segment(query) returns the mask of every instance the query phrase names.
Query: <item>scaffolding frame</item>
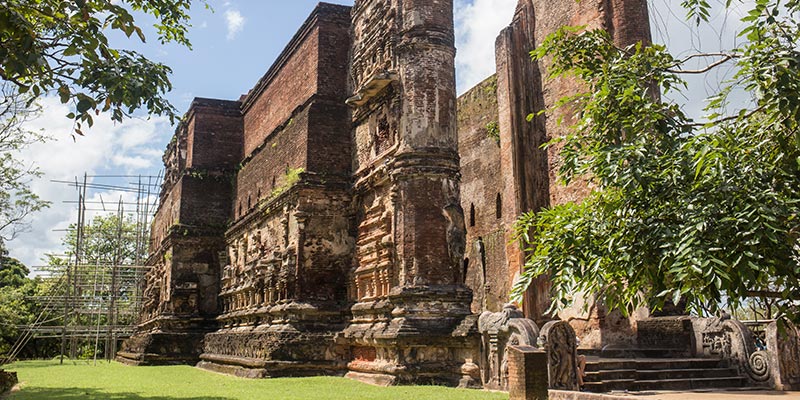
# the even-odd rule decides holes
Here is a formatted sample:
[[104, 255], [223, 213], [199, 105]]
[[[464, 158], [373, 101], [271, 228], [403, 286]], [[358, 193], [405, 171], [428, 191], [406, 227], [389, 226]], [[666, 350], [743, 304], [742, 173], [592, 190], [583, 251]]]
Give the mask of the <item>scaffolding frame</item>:
[[[60, 339], [60, 363], [67, 357], [74, 359], [78, 357], [78, 348], [89, 343], [93, 348], [93, 359], [96, 364], [101, 342], [104, 346], [105, 359], [111, 361], [116, 353], [119, 341], [132, 335], [141, 312], [145, 277], [151, 267], [145, 265], [149, 247], [150, 227], [159, 205], [159, 191], [163, 177], [163, 170], [157, 176], [135, 175], [84, 175], [71, 181], [54, 180], [50, 182], [75, 188], [78, 200], [63, 202], [76, 205], [75, 243], [68, 255], [56, 256], [62, 261], [56, 265], [34, 267], [49, 290], [44, 295], [31, 297], [41, 308], [34, 324], [19, 326], [21, 334], [6, 359], [0, 361], [0, 365], [13, 361], [32, 339]], [[112, 234], [114, 244], [107, 254], [89, 255], [86, 250], [89, 233], [87, 227], [95, 217], [116, 215], [117, 226]], [[89, 201], [87, 195], [92, 192], [110, 191], [135, 195], [135, 200], [125, 201], [122, 196], [114, 203], [105, 202], [100, 192], [98, 201]], [[133, 254], [122, 254], [131, 239], [133, 243]], [[133, 180], [123, 184], [103, 182], [111, 179]], [[135, 222], [133, 230], [124, 228], [127, 221]]]

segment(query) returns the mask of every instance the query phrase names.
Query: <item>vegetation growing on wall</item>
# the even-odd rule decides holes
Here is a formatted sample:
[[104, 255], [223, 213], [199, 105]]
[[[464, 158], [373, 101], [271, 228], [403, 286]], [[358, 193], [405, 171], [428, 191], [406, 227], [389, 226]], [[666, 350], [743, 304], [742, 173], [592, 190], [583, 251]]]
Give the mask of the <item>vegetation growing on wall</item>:
[[301, 167], [302, 168], [287, 168], [286, 172], [283, 178], [283, 183], [273, 189], [270, 195], [270, 200], [278, 197], [284, 193], [288, 190], [295, 184], [301, 180], [301, 174], [305, 173], [305, 169]]
[[500, 132], [499, 125], [497, 121], [492, 121], [486, 125], [487, 136], [490, 138], [494, 140], [498, 143], [500, 142]]

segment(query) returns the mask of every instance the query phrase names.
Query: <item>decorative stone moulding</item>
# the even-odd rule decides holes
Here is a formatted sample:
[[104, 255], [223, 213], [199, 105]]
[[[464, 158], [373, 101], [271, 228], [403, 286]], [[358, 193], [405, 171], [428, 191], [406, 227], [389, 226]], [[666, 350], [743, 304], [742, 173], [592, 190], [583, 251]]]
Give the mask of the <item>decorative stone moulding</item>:
[[481, 337], [481, 378], [486, 389], [509, 391], [509, 352], [512, 346], [534, 347], [543, 350], [547, 355], [547, 370], [550, 389], [579, 390], [578, 377], [577, 344], [575, 332], [569, 324], [563, 321], [550, 321], [540, 330], [532, 320], [523, 317], [523, 313], [511, 304], [506, 304], [500, 313], [485, 312], [479, 317], [478, 326]]
[[373, 98], [379, 94], [388, 86], [394, 82], [399, 82], [399, 75], [393, 71], [382, 71], [369, 78], [357, 91], [354, 95], [346, 100], [346, 104], [352, 107], [360, 107], [368, 103]]
[[717, 357], [730, 362], [732, 367], [737, 368], [741, 376], [747, 377], [751, 385], [766, 386], [773, 386], [773, 377], [771, 371], [769, 352], [757, 348], [754, 335], [742, 322], [732, 319], [728, 315], [720, 318], [697, 318], [693, 320], [695, 334], [697, 335], [697, 354], [709, 357]]

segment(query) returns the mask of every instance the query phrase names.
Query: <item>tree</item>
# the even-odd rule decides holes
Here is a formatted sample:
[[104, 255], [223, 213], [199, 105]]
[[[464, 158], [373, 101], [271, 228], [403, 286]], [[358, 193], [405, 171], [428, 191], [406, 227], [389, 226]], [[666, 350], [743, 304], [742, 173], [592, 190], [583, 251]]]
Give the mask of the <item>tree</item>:
[[19, 326], [32, 323], [36, 318], [38, 306], [31, 298], [39, 293], [41, 282], [37, 279], [28, 279], [29, 270], [26, 266], [17, 260], [9, 257], [7, 253], [0, 242], [0, 359], [9, 353], [16, 341], [20, 333]]
[[[142, 245], [144, 239], [137, 240], [137, 233], [141, 234], [133, 218], [120, 218], [116, 215], [101, 216], [96, 217], [85, 227], [83, 232], [80, 253], [82, 262], [87, 263], [115, 264], [120, 265], [126, 264], [131, 265], [146, 259], [146, 248]], [[67, 255], [74, 257], [76, 246], [78, 242], [78, 230], [76, 224], [71, 224], [63, 241]]]
[[[757, 0], [743, 20], [745, 43], [739, 47], [715, 54], [696, 54], [680, 59], [672, 57], [664, 46], [639, 44], [625, 48], [616, 47], [607, 32], [564, 28], [549, 36], [533, 54], [535, 60], [552, 56], [551, 76], [574, 76], [585, 84], [588, 91], [561, 100], [558, 105], [581, 110], [577, 122], [562, 142], [560, 177], [567, 183], [580, 176], [589, 178], [596, 189], [582, 202], [564, 204], [521, 216], [516, 228], [529, 253], [524, 275], [512, 293], [519, 300], [533, 278], [544, 275], [551, 280], [554, 311], [571, 305], [574, 293], [592, 293], [608, 307], [630, 312], [643, 305], [658, 310], [668, 301], [684, 301], [692, 312], [709, 313], [727, 305], [735, 308], [750, 297], [772, 298], [780, 317], [799, 318], [796, 299], [800, 298], [800, 121], [800, 30], [798, 1]], [[733, 65], [737, 71], [709, 100], [707, 121], [696, 121], [687, 116], [680, 105], [660, 97], [687, 89], [682, 74], [712, 73], [718, 68]], [[683, 2], [690, 18], [702, 24], [710, 14], [707, 2], [688, 0]], [[729, 111], [729, 95], [737, 90], [750, 94], [753, 102], [748, 108]], [[707, 67], [689, 69], [690, 61], [708, 60]]]
[[109, 34], [115, 31], [122, 32], [128, 37], [134, 36], [144, 43], [146, 38], [141, 28], [136, 25], [132, 12], [138, 12], [155, 18], [158, 39], [162, 44], [172, 42], [190, 47], [187, 32], [191, 0], [3, 0], [0, 9], [0, 76], [4, 81], [13, 85], [18, 94], [28, 94], [31, 102], [48, 93], [57, 93], [63, 103], [71, 103], [76, 110], [68, 116], [76, 121], [76, 133], [81, 134], [81, 122], [92, 125], [94, 113], [109, 112], [114, 121], [121, 121], [136, 109], [145, 108], [150, 114], [167, 115], [174, 121], [177, 116], [176, 110], [163, 96], [172, 88], [169, 79], [170, 67], [150, 60], [135, 51], [114, 48], [109, 43]]
[[15, 258], [8, 257], [8, 254], [2, 249], [0, 249], [0, 287], [19, 287], [24, 284], [30, 271], [25, 265]]
[[7, 83], [1, 83], [0, 88], [3, 96], [0, 102], [0, 242], [12, 241], [19, 232], [27, 228], [26, 216], [49, 206], [49, 202], [44, 201], [31, 191], [29, 184], [30, 179], [39, 175], [38, 171], [34, 166], [28, 165], [18, 159], [18, 152], [34, 142], [44, 140], [43, 136], [25, 128], [25, 123], [38, 114], [38, 109], [31, 103], [29, 96], [19, 94]]

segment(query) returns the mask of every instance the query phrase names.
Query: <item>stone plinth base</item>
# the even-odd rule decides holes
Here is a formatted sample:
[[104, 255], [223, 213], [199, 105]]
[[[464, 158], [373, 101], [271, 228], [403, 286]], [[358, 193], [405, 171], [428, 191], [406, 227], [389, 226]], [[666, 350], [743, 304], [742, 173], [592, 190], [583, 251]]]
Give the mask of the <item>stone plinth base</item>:
[[205, 354], [201, 356], [201, 360], [197, 367], [211, 371], [243, 378], [254, 379], [289, 377], [335, 376], [343, 376], [345, 372], [344, 363], [332, 361], [272, 361], [230, 356], [222, 356]]
[[154, 318], [138, 326], [133, 336], [123, 342], [121, 350], [117, 352], [116, 360], [122, 363], [135, 366], [172, 365], [193, 365], [197, 363], [202, 352], [203, 340], [206, 333], [216, 327], [216, 322], [202, 318], [192, 317], [168, 316], [164, 315]]
[[255, 378], [323, 376], [342, 376], [347, 372], [343, 356], [333, 341], [335, 331], [302, 331], [290, 325], [264, 325], [256, 327], [239, 327], [226, 329], [206, 335], [204, 343], [204, 353], [200, 356], [201, 361], [197, 366], [204, 369], [246, 378]]
[[479, 337], [477, 333], [477, 317], [469, 312], [471, 292], [460, 286], [431, 286], [427, 287], [395, 288], [387, 298], [370, 302], [361, 302], [352, 307], [353, 320], [336, 341], [349, 348], [350, 358], [347, 377], [375, 385], [434, 385], [468, 387], [480, 387], [480, 370], [476, 364], [479, 359]]
[[378, 386], [387, 387], [395, 385], [397, 381], [397, 377], [392, 375], [376, 373], [363, 373], [351, 371], [345, 375], [346, 378], [354, 380], [368, 384]]
[[204, 333], [184, 333], [154, 332], [152, 333], [140, 333], [136, 334], [124, 342], [122, 350], [117, 353], [116, 360], [127, 365], [138, 366], [173, 365], [195, 365], [199, 359]]
[[11, 391], [18, 382], [17, 373], [15, 372], [8, 372], [0, 369], [0, 396], [1, 396]]

